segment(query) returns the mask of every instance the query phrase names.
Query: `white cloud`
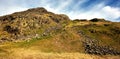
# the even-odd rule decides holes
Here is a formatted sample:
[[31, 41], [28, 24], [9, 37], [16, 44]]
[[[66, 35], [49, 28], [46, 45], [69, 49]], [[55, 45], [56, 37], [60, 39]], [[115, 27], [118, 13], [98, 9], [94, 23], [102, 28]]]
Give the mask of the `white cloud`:
[[15, 12], [22, 11], [28, 9], [28, 8], [21, 6], [15, 2], [17, 1], [15, 0], [9, 0], [9, 3], [8, 0], [1, 0], [0, 3], [0, 16], [13, 13]]
[[[69, 15], [71, 19], [77, 19], [75, 18], [82, 19], [87, 19], [98, 18], [102, 18], [113, 21], [116, 21], [116, 19], [120, 18], [120, 8], [117, 8], [109, 6], [104, 6], [104, 4], [98, 4], [100, 5], [96, 5], [96, 7], [91, 8], [93, 9], [82, 11], [72, 11], [72, 12], [67, 15]], [[119, 21], [120, 21], [120, 20], [119, 19]]]
[[27, 10], [29, 8], [20, 7], [16, 7], [18, 6], [14, 7], [16, 6], [12, 7], [6, 8], [0, 10], [1, 12], [0, 11], [0, 16], [8, 14], [12, 14], [12, 13], [20, 11]]
[[[71, 19], [77, 19], [75, 18], [82, 19], [86, 19], [99, 18], [103, 18], [101, 14], [102, 14], [101, 11], [98, 11], [104, 7], [104, 3], [99, 3], [101, 4], [98, 4], [94, 6], [92, 6], [92, 8], [87, 9], [89, 10], [83, 10], [85, 9], [81, 10], [74, 11], [74, 10], [67, 14], [69, 15]], [[83, 7], [79, 8], [82, 9], [82, 8]]]
[[69, 6], [72, 1], [73, 0], [62, 0], [59, 2], [61, 2], [58, 8], [57, 7], [58, 12], [59, 10], [63, 10], [65, 7]]
[[109, 19], [116, 19], [120, 17], [120, 8], [111, 7], [109, 6], [105, 6], [102, 10], [102, 12], [106, 15], [108, 16], [105, 16]]
[[77, 8], [80, 8], [80, 5], [88, 1], [89, 0], [80, 0], [82, 1], [78, 1], [73, 8], [73, 10]]

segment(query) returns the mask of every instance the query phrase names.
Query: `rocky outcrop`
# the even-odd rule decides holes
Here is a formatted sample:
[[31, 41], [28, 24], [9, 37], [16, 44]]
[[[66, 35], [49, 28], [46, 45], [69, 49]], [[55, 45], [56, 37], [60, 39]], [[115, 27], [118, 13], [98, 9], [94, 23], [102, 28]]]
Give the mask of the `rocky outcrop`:
[[81, 34], [84, 39], [81, 40], [83, 41], [81, 41], [85, 50], [85, 53], [99, 55], [120, 55], [120, 51], [118, 51], [114, 48], [110, 46], [102, 46], [100, 45], [100, 41], [97, 40], [87, 36], [86, 34], [85, 36], [85, 33], [81, 31], [78, 31], [78, 33], [80, 36]]
[[109, 55], [107, 54], [114, 55], [120, 55], [120, 52], [116, 50], [112, 47], [108, 46], [100, 46], [99, 43], [97, 43], [93, 38], [92, 40], [88, 38], [84, 41], [83, 42], [83, 43], [85, 50], [86, 53], [100, 55]]

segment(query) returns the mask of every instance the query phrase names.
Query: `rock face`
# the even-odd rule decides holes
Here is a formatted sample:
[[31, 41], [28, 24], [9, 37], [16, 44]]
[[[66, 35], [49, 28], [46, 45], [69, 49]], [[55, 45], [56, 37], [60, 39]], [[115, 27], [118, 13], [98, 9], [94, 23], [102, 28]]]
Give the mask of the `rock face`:
[[[14, 41], [14, 40], [27, 39], [28, 37], [33, 38], [35, 34], [37, 34], [42, 35], [46, 28], [47, 29], [50, 27], [55, 27], [59, 24], [63, 24], [62, 23], [70, 21], [68, 16], [61, 14], [55, 14], [51, 12], [50, 12], [45, 9], [41, 7], [42, 8], [35, 8], [26, 10], [28, 11], [18, 12], [14, 13], [10, 15], [2, 16], [0, 18], [0, 35], [1, 35], [0, 39], [3, 40], [3, 38], [7, 38], [6, 39]], [[31, 35], [32, 33], [32, 37]], [[5, 39], [4, 40], [5, 42]]]

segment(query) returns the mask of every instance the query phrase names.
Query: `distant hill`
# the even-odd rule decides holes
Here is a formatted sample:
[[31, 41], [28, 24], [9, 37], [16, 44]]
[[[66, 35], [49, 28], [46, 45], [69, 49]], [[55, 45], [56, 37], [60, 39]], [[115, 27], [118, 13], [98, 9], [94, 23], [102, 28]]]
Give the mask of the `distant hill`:
[[90, 20], [82, 19], [83, 20], [78, 19], [72, 20], [66, 15], [62, 14], [56, 14], [52, 13], [41, 7], [38, 8], [36, 8], [25, 10], [27, 11], [17, 12], [9, 15], [1, 16], [0, 17], [0, 44], [2, 45], [0, 49], [0, 52], [10, 53], [8, 52], [12, 50], [12, 49], [19, 48], [27, 48], [35, 50], [39, 50], [43, 52], [55, 52], [59, 53], [66, 52], [72, 53], [75, 52], [92, 54], [99, 55], [120, 55], [120, 22], [114, 22], [108, 21], [104, 19], [95, 18]]

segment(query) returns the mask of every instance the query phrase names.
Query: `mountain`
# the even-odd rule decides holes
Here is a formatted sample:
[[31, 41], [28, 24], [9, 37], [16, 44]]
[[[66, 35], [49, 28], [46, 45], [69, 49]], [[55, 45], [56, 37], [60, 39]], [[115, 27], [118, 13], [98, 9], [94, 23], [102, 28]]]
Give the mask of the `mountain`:
[[[95, 18], [90, 20], [83, 19], [79, 19], [71, 20], [67, 15], [61, 14], [57, 14], [47, 11], [45, 8], [41, 7], [37, 7], [39, 8], [35, 8], [29, 9], [25, 11], [20, 12], [16, 12], [12, 14], [3, 16], [0, 16], [0, 53], [3, 53], [1, 54], [0, 55], [2, 57], [6, 56], [10, 57], [12, 52], [13, 53], [18, 52], [22, 50], [20, 49], [25, 49], [21, 51], [25, 51], [28, 49], [29, 49], [35, 52], [36, 50], [39, 51], [47, 53], [49, 52], [60, 53], [76, 53], [76, 52], [80, 53], [84, 53], [98, 55], [120, 55], [120, 22], [114, 22], [108, 21], [104, 19]], [[119, 59], [119, 57], [117, 58]], [[17, 54], [18, 55], [17, 53], [15, 55]], [[7, 54], [9, 55], [6, 55]]]

